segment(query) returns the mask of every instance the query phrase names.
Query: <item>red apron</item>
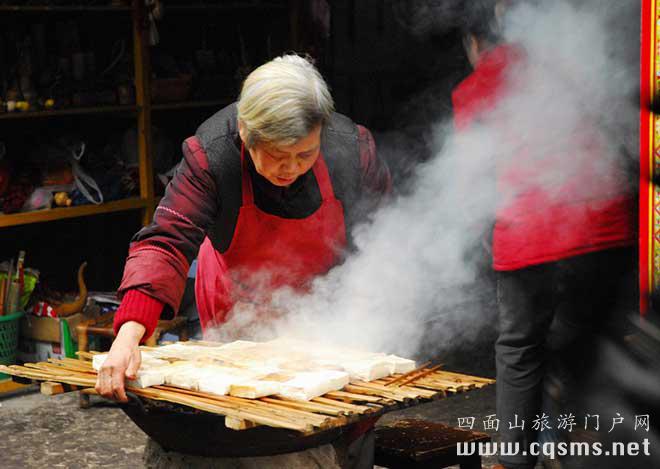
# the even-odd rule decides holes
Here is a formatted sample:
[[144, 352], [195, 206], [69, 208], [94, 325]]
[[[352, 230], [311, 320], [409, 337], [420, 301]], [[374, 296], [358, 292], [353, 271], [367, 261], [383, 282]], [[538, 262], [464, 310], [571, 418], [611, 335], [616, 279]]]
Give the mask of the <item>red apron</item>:
[[195, 292], [201, 325], [204, 332], [210, 326], [220, 325], [227, 321], [227, 315], [237, 301], [266, 302], [270, 293], [280, 287], [291, 287], [297, 290], [304, 290], [315, 276], [325, 273], [336, 264], [341, 251], [346, 245], [346, 237], [343, 206], [335, 197], [327, 167], [321, 154], [312, 168], [322, 199], [320, 207], [309, 217], [302, 219], [286, 219], [263, 212], [255, 206], [252, 184], [243, 147], [241, 153], [242, 177], [242, 203], [231, 244], [224, 254], [219, 253], [207, 237], [203, 242], [198, 253]]

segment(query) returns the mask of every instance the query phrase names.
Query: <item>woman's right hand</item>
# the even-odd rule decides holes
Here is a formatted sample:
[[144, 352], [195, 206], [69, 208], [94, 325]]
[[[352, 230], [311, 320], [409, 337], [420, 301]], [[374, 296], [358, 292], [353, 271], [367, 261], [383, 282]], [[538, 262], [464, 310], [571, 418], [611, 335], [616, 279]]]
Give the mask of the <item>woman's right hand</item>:
[[134, 321], [128, 321], [122, 325], [113, 343], [106, 359], [99, 371], [95, 388], [101, 396], [120, 402], [128, 402], [125, 390], [125, 379], [135, 379], [141, 362], [141, 356], [139, 348], [139, 344], [145, 332], [145, 327], [141, 324]]

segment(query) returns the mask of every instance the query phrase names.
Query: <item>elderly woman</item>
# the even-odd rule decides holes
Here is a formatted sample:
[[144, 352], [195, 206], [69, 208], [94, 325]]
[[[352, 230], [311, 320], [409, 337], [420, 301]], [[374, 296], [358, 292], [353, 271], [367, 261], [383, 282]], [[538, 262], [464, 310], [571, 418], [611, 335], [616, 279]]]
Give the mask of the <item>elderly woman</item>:
[[103, 396], [126, 402], [123, 379], [135, 376], [140, 364], [139, 343], [151, 335], [163, 311], [178, 311], [190, 262], [198, 258], [195, 295], [203, 331], [222, 325], [235, 304], [284, 286], [303, 289], [314, 277], [325, 273], [339, 262], [348, 243], [351, 225], [361, 220], [373, 202], [391, 188], [388, 168], [377, 158], [371, 133], [344, 116], [333, 112], [333, 101], [326, 84], [314, 66], [305, 59], [293, 54], [274, 59], [255, 70], [245, 80], [238, 102], [223, 109], [211, 117], [183, 145], [184, 156], [155, 214], [153, 223], [136, 234], [131, 244], [120, 291], [122, 302], [114, 320], [116, 338], [98, 378], [97, 389]]

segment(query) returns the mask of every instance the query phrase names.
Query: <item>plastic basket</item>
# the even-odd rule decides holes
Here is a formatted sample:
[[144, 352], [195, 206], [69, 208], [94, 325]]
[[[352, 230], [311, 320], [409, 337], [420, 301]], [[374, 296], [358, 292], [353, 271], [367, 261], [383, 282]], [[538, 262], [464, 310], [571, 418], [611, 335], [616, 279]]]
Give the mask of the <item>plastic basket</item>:
[[[10, 315], [0, 316], [0, 364], [7, 365], [14, 364], [16, 360], [19, 332], [19, 319], [23, 316], [24, 312], [18, 312]], [[7, 379], [9, 376], [0, 372], [0, 379]]]

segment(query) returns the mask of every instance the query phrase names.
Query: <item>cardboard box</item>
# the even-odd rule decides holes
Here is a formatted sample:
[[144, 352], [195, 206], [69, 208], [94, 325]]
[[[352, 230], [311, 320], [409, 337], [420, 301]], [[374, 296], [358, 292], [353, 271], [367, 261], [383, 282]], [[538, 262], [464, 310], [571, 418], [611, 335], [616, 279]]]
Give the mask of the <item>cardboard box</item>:
[[62, 343], [61, 321], [65, 321], [68, 325], [73, 340], [77, 342], [76, 326], [86, 319], [82, 313], [79, 313], [63, 318], [38, 317], [27, 313], [21, 320], [20, 331], [21, 336], [25, 338], [43, 342]]
[[24, 362], [32, 362], [45, 361], [49, 358], [76, 358], [75, 354], [77, 347], [72, 340], [77, 338], [75, 327], [85, 319], [82, 312], [65, 318], [40, 317], [29, 314], [23, 317], [21, 321], [18, 358]]

